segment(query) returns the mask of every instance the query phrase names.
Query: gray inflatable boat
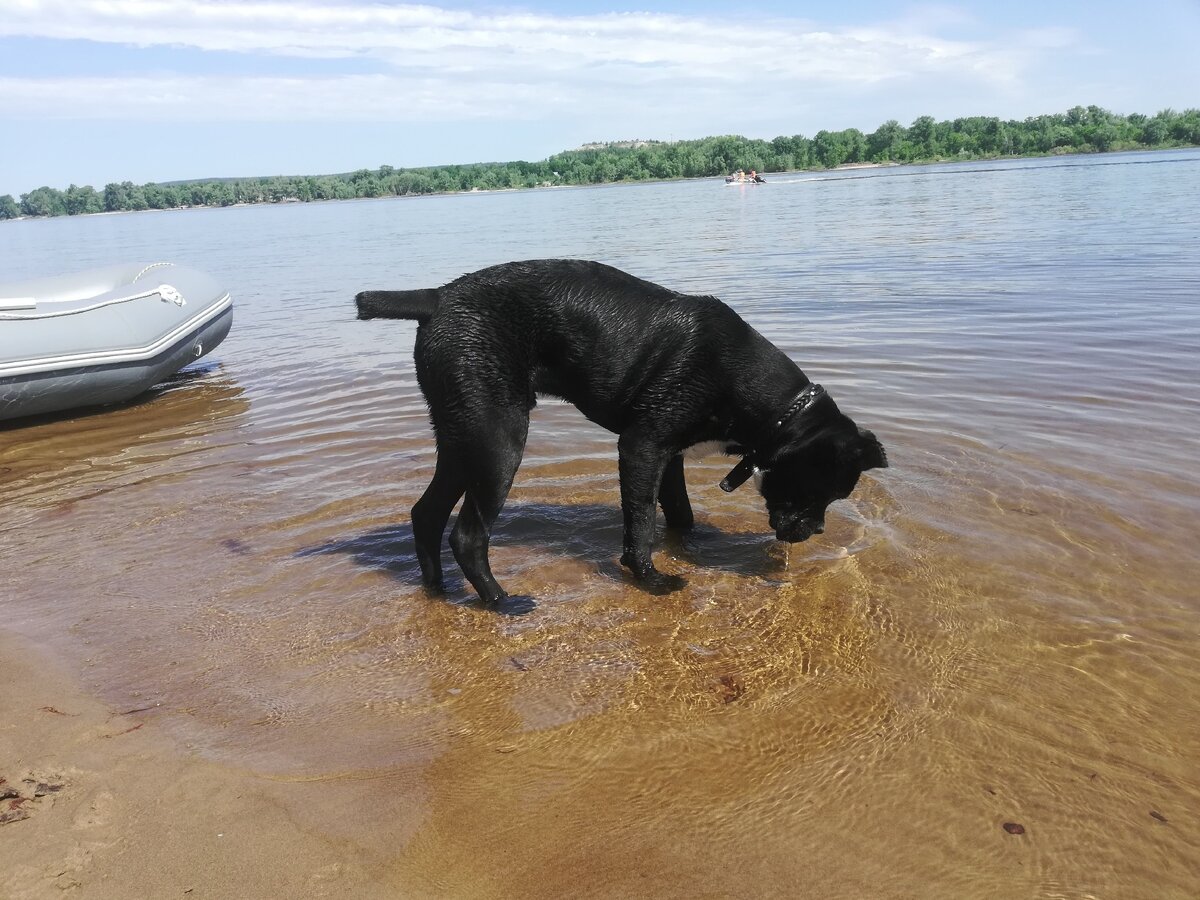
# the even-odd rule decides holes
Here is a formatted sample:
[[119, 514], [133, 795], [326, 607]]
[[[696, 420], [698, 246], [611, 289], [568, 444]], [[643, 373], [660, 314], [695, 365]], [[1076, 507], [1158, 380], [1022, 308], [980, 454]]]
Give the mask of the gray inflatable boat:
[[230, 294], [203, 272], [169, 263], [126, 265], [0, 286], [0, 420], [120, 402], [131, 399], [212, 350], [225, 338], [232, 324], [233, 304]]

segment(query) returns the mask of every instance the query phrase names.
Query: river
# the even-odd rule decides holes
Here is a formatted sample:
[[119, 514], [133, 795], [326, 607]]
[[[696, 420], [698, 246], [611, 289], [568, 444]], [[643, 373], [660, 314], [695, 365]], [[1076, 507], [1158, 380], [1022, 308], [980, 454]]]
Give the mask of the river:
[[[0, 429], [0, 626], [52, 648], [94, 693], [115, 704], [156, 704], [155, 721], [185, 749], [274, 778], [350, 791], [368, 780], [380, 811], [360, 822], [312, 823], [371, 853], [412, 893], [460, 896], [1186, 897], [1200, 895], [1200, 464], [1200, 192], [1200, 150], [774, 175], [763, 185], [726, 186], [717, 180], [31, 220], [0, 224], [0, 265], [7, 281], [121, 262], [169, 260], [211, 271], [236, 297], [235, 328], [217, 351], [143, 400], [117, 409]], [[535, 409], [525, 459], [493, 540], [492, 567], [507, 590], [536, 599], [525, 616], [481, 609], [446, 551], [449, 597], [432, 599], [421, 590], [407, 512], [433, 473], [433, 442], [412, 367], [413, 323], [354, 320], [353, 294], [365, 288], [432, 287], [486, 264], [545, 256], [597, 259], [681, 291], [718, 295], [785, 351], [886, 445], [892, 468], [867, 473], [852, 497], [831, 507], [826, 534], [789, 548], [775, 542], [752, 489], [722, 494], [723, 457], [690, 462], [687, 475], [699, 526], [683, 539], [660, 533], [658, 567], [687, 577], [687, 589], [660, 599], [639, 591], [622, 572], [615, 438], [554, 401]]]

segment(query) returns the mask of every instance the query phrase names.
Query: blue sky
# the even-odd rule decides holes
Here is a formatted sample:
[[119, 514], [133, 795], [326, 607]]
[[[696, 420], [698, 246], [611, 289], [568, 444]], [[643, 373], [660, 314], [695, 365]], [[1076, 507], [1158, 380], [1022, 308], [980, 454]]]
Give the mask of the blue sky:
[[651, 0], [501, 3], [447, 2], [421, 5], [362, 0], [0, 0], [0, 193], [20, 194], [38, 186], [278, 174], [318, 174], [379, 167], [540, 158], [593, 140], [680, 139], [731, 133], [763, 138], [853, 127], [869, 132], [885, 120], [983, 115], [1019, 118], [1093, 103], [1123, 113], [1200, 107], [1200, 2], [1189, 0], [946, 3], [753, 2], [740, 4]]

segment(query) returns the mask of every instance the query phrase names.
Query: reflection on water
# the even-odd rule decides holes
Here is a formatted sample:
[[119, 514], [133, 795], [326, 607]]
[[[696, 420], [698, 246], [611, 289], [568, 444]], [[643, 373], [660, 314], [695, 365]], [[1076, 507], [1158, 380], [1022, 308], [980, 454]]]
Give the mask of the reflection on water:
[[[771, 184], [744, 192], [705, 183], [124, 216], [6, 225], [0, 233], [32, 275], [48, 273], [66, 251], [83, 266], [125, 256], [172, 258], [225, 274], [239, 302], [239, 322], [207, 370], [181, 376], [144, 403], [0, 432], [5, 625], [53, 643], [113, 702], [154, 700], [158, 722], [184, 746], [295, 786], [297, 820], [376, 859], [375, 877], [412, 896], [1194, 896], [1200, 888], [1199, 566], [1192, 547], [1200, 500], [1195, 459], [1199, 211], [1193, 193], [1200, 153], [918, 169]], [[773, 542], [758, 498], [716, 489], [729, 464], [719, 457], [687, 464], [698, 529], [683, 537], [660, 532], [658, 566], [688, 579], [687, 590], [659, 599], [637, 590], [617, 562], [621, 536], [614, 439], [561, 403], [535, 409], [526, 459], [493, 539], [492, 568], [522, 604], [500, 616], [479, 607], [446, 551], [447, 597], [429, 598], [420, 587], [407, 511], [433, 475], [432, 439], [411, 366], [412, 324], [355, 322], [350, 297], [362, 287], [431, 285], [501, 259], [556, 255], [598, 258], [675, 287], [720, 294], [781, 346], [887, 445], [893, 468], [867, 474], [852, 499], [832, 507], [826, 534], [790, 548]]]
[[60, 509], [82, 498], [113, 490], [130, 483], [202, 468], [201, 460], [192, 456], [220, 443], [223, 435], [229, 435], [250, 405], [240, 386], [215, 363], [203, 363], [185, 369], [131, 401], [122, 404], [6, 422], [0, 430], [0, 453], [6, 461], [0, 471], [4, 481], [4, 497], [10, 514], [20, 505], [31, 511], [48, 504]]

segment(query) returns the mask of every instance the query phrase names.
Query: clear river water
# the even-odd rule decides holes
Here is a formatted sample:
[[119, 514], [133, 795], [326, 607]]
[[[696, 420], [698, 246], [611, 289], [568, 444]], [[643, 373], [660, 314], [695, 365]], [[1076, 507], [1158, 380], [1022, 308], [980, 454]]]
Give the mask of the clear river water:
[[[0, 274], [14, 280], [121, 262], [171, 260], [213, 272], [235, 295], [235, 327], [222, 347], [142, 400], [101, 413], [9, 424], [0, 433], [0, 626], [53, 649], [93, 692], [114, 703], [145, 705], [183, 750], [342, 798], [347, 816], [313, 816], [310, 824], [370, 854], [386, 877], [415, 894], [451, 896], [1196, 897], [1200, 883], [1200, 150], [781, 174], [756, 187], [703, 181], [113, 215], [0, 223]], [[660, 599], [639, 591], [621, 570], [616, 439], [561, 402], [536, 408], [524, 462], [494, 536], [491, 566], [507, 589], [536, 599], [526, 615], [501, 615], [478, 606], [447, 550], [448, 597], [431, 598], [421, 589], [407, 512], [433, 474], [433, 441], [412, 365], [413, 322], [355, 321], [352, 295], [365, 288], [432, 287], [492, 262], [540, 257], [594, 258], [681, 291], [719, 295], [886, 444], [892, 468], [867, 473], [852, 498], [832, 506], [825, 534], [789, 548], [775, 542], [753, 489], [723, 495], [724, 457], [688, 462], [697, 529], [687, 536], [659, 535], [657, 566], [688, 578], [687, 589]]]

